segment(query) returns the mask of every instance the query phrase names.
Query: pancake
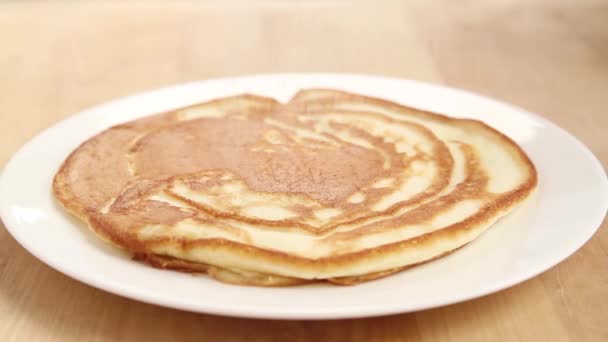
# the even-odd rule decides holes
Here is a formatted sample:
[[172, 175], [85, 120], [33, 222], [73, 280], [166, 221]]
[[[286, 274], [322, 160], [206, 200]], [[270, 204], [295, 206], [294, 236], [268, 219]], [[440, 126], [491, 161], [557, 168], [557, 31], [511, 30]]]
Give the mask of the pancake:
[[248, 94], [222, 98], [114, 126], [87, 140], [68, 156], [53, 180], [54, 197], [70, 212], [86, 223], [98, 236], [131, 253], [135, 259], [156, 267], [206, 274], [226, 283], [262, 286], [288, 286], [320, 281], [349, 285], [383, 277], [450, 253], [471, 241], [528, 197], [537, 185], [536, 169], [520, 147], [507, 137], [480, 121], [453, 118], [412, 108], [397, 103], [331, 89], [308, 89], [299, 91], [287, 104], [270, 98]]

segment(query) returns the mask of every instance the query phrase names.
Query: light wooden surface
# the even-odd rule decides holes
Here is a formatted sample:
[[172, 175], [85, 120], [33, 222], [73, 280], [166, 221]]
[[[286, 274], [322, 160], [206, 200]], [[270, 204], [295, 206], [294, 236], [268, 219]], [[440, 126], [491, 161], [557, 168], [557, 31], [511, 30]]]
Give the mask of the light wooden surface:
[[[577, 135], [607, 166], [608, 160], [608, 2], [596, 1], [418, 1], [354, 4], [344, 1], [273, 1], [234, 3], [206, 2], [153, 2], [140, 0], [116, 2], [67, 2], [0, 1], [0, 165], [4, 164], [20, 145], [49, 125], [86, 107], [135, 92], [185, 81], [255, 73], [289, 71], [326, 71], [380, 74], [452, 85], [508, 101], [545, 116]], [[312, 322], [290, 322], [238, 319], [188, 313], [143, 304], [99, 291], [69, 278], [42, 264], [18, 245], [4, 229], [0, 229], [0, 341], [214, 341], [218, 340], [373, 341], [411, 340], [436, 341], [608, 341], [608, 230], [604, 226], [581, 250], [555, 268], [511, 289], [464, 303], [416, 313], [368, 319]]]

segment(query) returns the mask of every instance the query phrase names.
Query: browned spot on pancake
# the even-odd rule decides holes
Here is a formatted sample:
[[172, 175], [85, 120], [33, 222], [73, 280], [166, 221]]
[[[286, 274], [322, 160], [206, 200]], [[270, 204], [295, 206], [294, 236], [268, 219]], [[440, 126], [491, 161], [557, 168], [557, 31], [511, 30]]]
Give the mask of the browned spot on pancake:
[[185, 219], [195, 217], [195, 213], [172, 206], [166, 203], [152, 200], [145, 200], [139, 202], [135, 205], [128, 208], [113, 210], [104, 216], [111, 218], [115, 224], [125, 227], [132, 227], [136, 228], [143, 224], [154, 224], [169, 225], [174, 224]]
[[131, 176], [128, 171], [125, 146], [138, 136], [138, 132], [130, 129], [122, 128], [113, 128], [105, 131], [84, 143], [77, 149], [78, 153], [72, 153], [65, 162], [55, 181], [56, 194], [59, 198], [76, 206], [81, 210], [100, 208], [109, 200], [120, 194], [123, 189], [131, 180]]
[[376, 153], [356, 146], [348, 145], [338, 149], [307, 149], [307, 146], [293, 146], [288, 150], [274, 153], [252, 152], [249, 147], [256, 143], [264, 132], [277, 129], [260, 121], [251, 120], [247, 121], [227, 119], [198, 119], [191, 122], [185, 122], [153, 133], [140, 140], [135, 151], [134, 163], [139, 175], [144, 178], [154, 178], [193, 173], [202, 170], [226, 170], [241, 177], [253, 191], [272, 193], [294, 193], [307, 195], [325, 204], [331, 204], [343, 198], [356, 189], [365, 185], [378, 174], [382, 160]]
[[[318, 201], [321, 206], [329, 206], [341, 209], [341, 214], [328, 224], [316, 226], [305, 223], [311, 219], [314, 208], [294, 205], [289, 208], [298, 215], [294, 218], [273, 221], [246, 216], [230, 210], [217, 210], [210, 206], [190, 201], [169, 190], [171, 195], [215, 216], [234, 218], [245, 222], [263, 224], [275, 227], [290, 227], [321, 233], [342, 224], [359, 222], [377, 214], [370, 209], [372, 204], [402, 184], [399, 178], [393, 188], [375, 189], [370, 187], [374, 180], [387, 177], [395, 177], [406, 170], [413, 160], [431, 160], [439, 169], [428, 189], [410, 199], [396, 203], [383, 212], [388, 215], [403, 206], [433, 196], [447, 185], [453, 164], [448, 148], [427, 129], [419, 125], [392, 119], [382, 119], [388, 122], [402, 124], [424, 136], [432, 143], [432, 155], [426, 155], [418, 149], [418, 154], [411, 157], [396, 152], [393, 145], [360, 129], [333, 122], [332, 127], [349, 132], [353, 136], [369, 142], [375, 149], [368, 149], [353, 145], [337, 137], [325, 134], [328, 139], [339, 144], [337, 148], [319, 148], [294, 144], [293, 138], [288, 131], [264, 125], [259, 116], [250, 122], [219, 120], [215, 119], [182, 124], [170, 132], [166, 130], [158, 131], [141, 140], [136, 151], [138, 157], [137, 168], [143, 170], [139, 174], [145, 177], [160, 177], [172, 174], [185, 174], [194, 170], [225, 170], [243, 179], [250, 190], [260, 193], [278, 193], [294, 197], [306, 196]], [[259, 146], [259, 137], [270, 130], [290, 140], [280, 145], [285, 150], [276, 150], [271, 153], [251, 153], [246, 146]], [[223, 174], [219, 171], [211, 179], [197, 180], [195, 175], [186, 181], [193, 190], [205, 190], [223, 183], [216, 178]], [[345, 200], [356, 191], [362, 191], [366, 198], [366, 206], [349, 203]], [[292, 117], [288, 121], [286, 111], [266, 115], [275, 118], [280, 117], [292, 124], [299, 122]], [[374, 113], [346, 113], [352, 115], [380, 118]], [[381, 165], [384, 159], [380, 156], [388, 156], [389, 169], [384, 171]], [[188, 141], [197, 141], [197, 145], [187, 148]], [[322, 117], [321, 113], [313, 113], [312, 118]], [[205, 146], [197, 152], [192, 150], [200, 145]], [[310, 128], [310, 124], [303, 123], [303, 128]], [[232, 130], [242, 133], [223, 133]], [[153, 142], [148, 147], [146, 140]], [[229, 208], [230, 204], [224, 203], [224, 207]]]
[[163, 182], [144, 179], [135, 183], [131, 186], [127, 187], [125, 191], [121, 193], [111, 205], [109, 209], [112, 211], [116, 211], [125, 210], [131, 207], [137, 203], [145, 199], [149, 195], [155, 192], [159, 192], [159, 188], [162, 188], [166, 186]]

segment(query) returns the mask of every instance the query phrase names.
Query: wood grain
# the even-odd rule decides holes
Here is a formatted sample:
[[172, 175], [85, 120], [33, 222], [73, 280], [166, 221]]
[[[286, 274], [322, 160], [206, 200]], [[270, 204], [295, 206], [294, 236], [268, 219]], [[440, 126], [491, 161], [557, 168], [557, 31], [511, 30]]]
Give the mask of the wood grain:
[[[30, 138], [53, 123], [91, 105], [136, 92], [185, 81], [266, 72], [299, 71], [324, 71], [380, 74], [446, 84], [482, 93], [542, 114], [578, 136], [607, 166], [608, 158], [606, 99], [608, 92], [608, 4], [604, 1], [417, 1], [370, 3], [310, 0], [304, 1], [202, 2], [186, 1], [60, 2], [16, 1], [0, 2], [0, 138], [0, 166]], [[291, 322], [239, 319], [187, 313], [144, 304], [102, 292], [59, 274], [27, 253], [4, 230], [0, 228], [0, 340], [5, 341], [192, 341], [196, 340], [407, 341], [604, 341], [608, 340], [608, 232], [604, 226], [580, 251], [549, 271], [513, 288], [468, 302], [422, 312], [366, 319], [311, 322], [297, 321]]]

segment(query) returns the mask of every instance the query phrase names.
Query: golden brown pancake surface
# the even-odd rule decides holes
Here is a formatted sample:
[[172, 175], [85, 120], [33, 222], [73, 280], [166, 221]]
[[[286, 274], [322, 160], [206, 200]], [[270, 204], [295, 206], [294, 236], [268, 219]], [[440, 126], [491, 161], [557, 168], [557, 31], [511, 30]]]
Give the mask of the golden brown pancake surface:
[[67, 158], [53, 181], [54, 194], [64, 207], [88, 224], [97, 234], [134, 254], [136, 258], [158, 267], [206, 273], [221, 281], [260, 286], [294, 285], [322, 279], [345, 285], [374, 279], [440, 256], [468, 243], [528, 196], [536, 185], [536, 171], [527, 156], [509, 139], [483, 123], [472, 120], [455, 119], [406, 107], [395, 103], [329, 89], [301, 90], [287, 105], [261, 96], [245, 95], [224, 98], [115, 126], [86, 141]]

